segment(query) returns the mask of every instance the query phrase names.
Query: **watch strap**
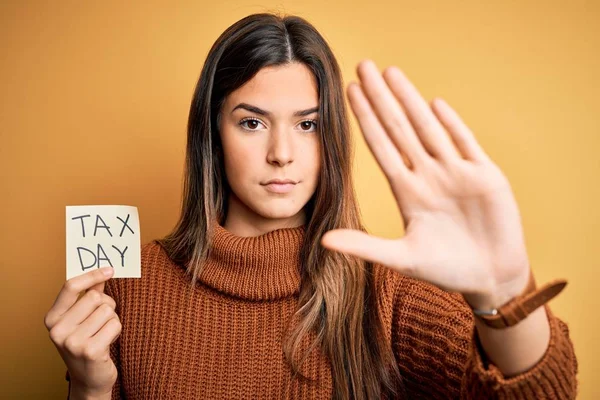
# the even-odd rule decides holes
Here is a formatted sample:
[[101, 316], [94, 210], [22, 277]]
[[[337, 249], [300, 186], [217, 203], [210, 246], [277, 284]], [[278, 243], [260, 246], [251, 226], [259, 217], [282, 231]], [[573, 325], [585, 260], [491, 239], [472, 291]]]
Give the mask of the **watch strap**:
[[535, 310], [553, 298], [563, 290], [567, 283], [565, 279], [557, 279], [546, 284], [538, 289], [531, 269], [528, 282], [522, 293], [497, 309], [489, 310], [481, 310], [473, 309], [476, 318], [492, 328], [501, 329], [516, 325], [519, 322], [524, 319]]

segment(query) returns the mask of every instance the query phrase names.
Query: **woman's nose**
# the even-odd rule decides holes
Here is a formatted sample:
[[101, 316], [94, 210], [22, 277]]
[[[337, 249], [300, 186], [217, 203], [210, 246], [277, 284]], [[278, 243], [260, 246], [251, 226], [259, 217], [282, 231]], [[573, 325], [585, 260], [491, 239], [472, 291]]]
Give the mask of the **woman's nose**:
[[290, 133], [282, 129], [272, 132], [267, 157], [268, 162], [280, 165], [281, 166], [286, 165], [293, 161], [293, 145]]

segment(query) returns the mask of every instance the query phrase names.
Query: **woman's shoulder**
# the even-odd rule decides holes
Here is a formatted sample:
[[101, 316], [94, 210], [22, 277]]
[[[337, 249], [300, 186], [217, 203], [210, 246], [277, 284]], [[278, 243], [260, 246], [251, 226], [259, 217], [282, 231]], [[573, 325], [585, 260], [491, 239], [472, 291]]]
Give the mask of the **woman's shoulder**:
[[117, 300], [125, 291], [129, 294], [139, 291], [146, 292], [152, 289], [157, 283], [173, 281], [167, 277], [172, 276], [178, 280], [174, 275], [180, 275], [179, 267], [172, 262], [168, 256], [166, 251], [157, 240], [152, 240], [141, 245], [140, 249], [141, 255], [141, 278], [113, 278], [106, 282], [105, 292]]
[[147, 264], [154, 264], [158, 262], [164, 261], [164, 258], [168, 258], [167, 254], [165, 250], [161, 245], [158, 240], [154, 239], [141, 245], [141, 255], [142, 265]]

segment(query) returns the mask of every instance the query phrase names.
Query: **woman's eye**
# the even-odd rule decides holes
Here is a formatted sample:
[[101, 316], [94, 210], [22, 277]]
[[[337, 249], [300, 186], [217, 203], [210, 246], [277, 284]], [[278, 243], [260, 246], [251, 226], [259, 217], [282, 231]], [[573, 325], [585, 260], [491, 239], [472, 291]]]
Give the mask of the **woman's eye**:
[[[260, 124], [264, 125], [260, 120], [253, 118], [245, 118], [238, 124], [244, 129], [248, 131], [256, 131]], [[317, 130], [317, 125], [316, 120], [306, 120], [299, 123], [300, 129], [304, 132], [311, 132]], [[310, 129], [314, 127], [314, 129]]]
[[[302, 130], [306, 132], [310, 132], [310, 130], [309, 129], [314, 126], [314, 130], [318, 129], [317, 128], [316, 120], [305, 120], [307, 121], [303, 121], [299, 124], [301, 125], [301, 130]], [[308, 129], [303, 129], [306, 128]]]
[[239, 123], [244, 129], [252, 131], [256, 130], [256, 129], [261, 122], [259, 120], [252, 118], [248, 118], [243, 120]]

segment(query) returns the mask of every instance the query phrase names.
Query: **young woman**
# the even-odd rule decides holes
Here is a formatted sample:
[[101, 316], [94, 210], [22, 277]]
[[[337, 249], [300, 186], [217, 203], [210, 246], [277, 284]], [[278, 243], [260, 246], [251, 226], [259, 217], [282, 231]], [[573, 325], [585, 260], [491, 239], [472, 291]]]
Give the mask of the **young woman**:
[[142, 279], [109, 279], [113, 268], [102, 268], [67, 281], [44, 319], [51, 338], [67, 365], [71, 398], [156, 399], [252, 399], [504, 398], [575, 398], [577, 363], [567, 325], [553, 314], [545, 303], [566, 285], [560, 280], [537, 290], [529, 265], [517, 205], [506, 178], [477, 143], [476, 138], [450, 106], [438, 98], [428, 105], [398, 67], [387, 68], [382, 75], [371, 60], [362, 61], [357, 69], [360, 80], [347, 86], [347, 95], [368, 144], [389, 181], [405, 222], [406, 235], [398, 241], [372, 237], [361, 224], [351, 176], [352, 146], [340, 70], [329, 46], [311, 24], [299, 17], [255, 13], [235, 23], [220, 36], [208, 54], [190, 107], [184, 192], [180, 221], [170, 235], [142, 246]]

